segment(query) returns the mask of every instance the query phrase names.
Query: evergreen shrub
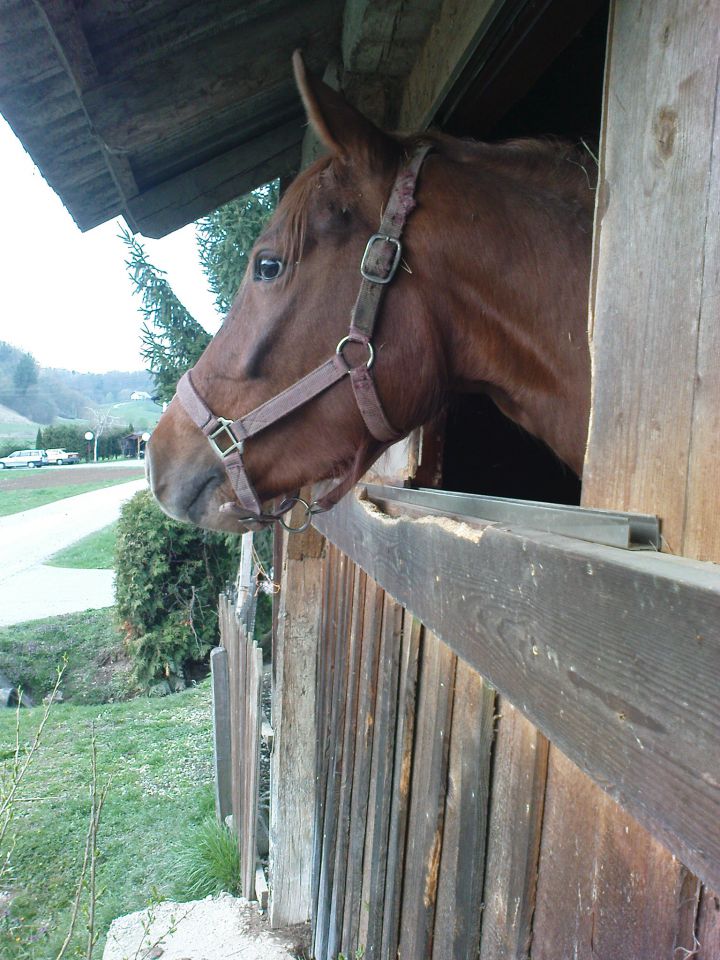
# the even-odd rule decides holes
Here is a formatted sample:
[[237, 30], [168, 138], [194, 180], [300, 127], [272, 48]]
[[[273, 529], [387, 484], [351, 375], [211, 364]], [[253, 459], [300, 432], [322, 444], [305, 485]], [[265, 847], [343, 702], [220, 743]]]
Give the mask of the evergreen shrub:
[[217, 597], [227, 583], [234, 580], [239, 560], [240, 538], [209, 532], [172, 520], [160, 510], [149, 491], [141, 491], [123, 506], [118, 527], [116, 561], [116, 608], [125, 636], [137, 683], [146, 688], [156, 681], [167, 680], [172, 689], [182, 689], [189, 666], [207, 663], [210, 649], [218, 642]]

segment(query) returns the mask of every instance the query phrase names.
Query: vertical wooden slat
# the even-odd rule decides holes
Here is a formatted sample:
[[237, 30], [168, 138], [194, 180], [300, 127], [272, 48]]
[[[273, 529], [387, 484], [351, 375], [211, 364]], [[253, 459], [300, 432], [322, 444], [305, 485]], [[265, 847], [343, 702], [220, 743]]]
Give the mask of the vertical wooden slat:
[[620, 956], [641, 960], [684, 956], [685, 944], [693, 941], [694, 916], [698, 893], [697, 881], [647, 832], [571, 764], [560, 752], [551, 747], [532, 950], [532, 960], [608, 960]]
[[398, 705], [399, 677], [402, 646], [402, 629], [403, 609], [385, 593], [384, 601], [372, 754], [366, 837], [363, 859], [363, 872], [357, 945], [364, 946], [367, 959], [379, 957], [381, 953], [386, 873], [388, 869], [388, 847], [390, 831], [390, 815], [393, 793], [393, 762], [396, 731], [398, 727]]
[[282, 588], [276, 628], [273, 663], [274, 680], [272, 713], [274, 740], [271, 762], [270, 846], [270, 868], [272, 879], [270, 918], [271, 926], [283, 926], [306, 921], [311, 913], [315, 786], [311, 774], [314, 767], [317, 741], [315, 698], [321, 616], [324, 542], [315, 530], [309, 529], [288, 539], [282, 570]]
[[[403, 620], [402, 655], [398, 704], [398, 720], [394, 762], [392, 795], [382, 927], [382, 936], [380, 956], [385, 960], [396, 960], [398, 951], [406, 842], [410, 801], [410, 790], [413, 768], [413, 752], [416, 718], [418, 676], [422, 636], [422, 625], [405, 611]], [[379, 918], [374, 916], [368, 934], [369, 941], [377, 943]]]
[[262, 721], [262, 652], [256, 644], [248, 641], [246, 658], [248, 670], [248, 680], [245, 693], [246, 714], [245, 729], [244, 785], [244, 814], [242, 835], [241, 862], [243, 877], [242, 894], [248, 899], [255, 900], [255, 878], [257, 862], [257, 820], [259, 801], [259, 775], [260, 745]]
[[354, 565], [341, 553], [338, 560], [339, 580], [337, 615], [333, 627], [336, 632], [337, 651], [335, 658], [336, 667], [333, 684], [329, 741], [328, 773], [326, 783], [317, 903], [313, 936], [313, 955], [319, 960], [323, 960], [327, 955], [327, 946], [330, 927], [340, 795], [340, 787], [343, 768], [343, 757], [345, 718], [350, 660], [350, 626], [353, 604], [353, 596], [350, 586], [354, 578]]
[[[232, 811], [232, 767], [231, 744], [232, 740], [230, 706], [230, 686], [227, 650], [221, 646], [212, 650], [210, 658], [212, 685], [212, 704], [214, 775], [216, 817], [222, 824]], [[221, 596], [219, 602], [222, 606], [225, 598]]]
[[438, 960], [462, 960], [477, 956], [480, 934], [491, 760], [494, 720], [495, 691], [468, 665], [458, 660], [456, 671], [452, 720], [447, 793], [433, 940], [433, 959]]
[[480, 960], [525, 960], [529, 955], [536, 890], [548, 755], [548, 742], [530, 722], [506, 700], [499, 699], [497, 704], [498, 722], [493, 765], [493, 786], [490, 813]]
[[355, 735], [355, 758], [352, 791], [343, 924], [342, 947], [345, 956], [352, 957], [359, 947], [367, 948], [366, 942], [359, 940], [359, 929], [363, 874], [363, 861], [369, 812], [369, 799], [378, 680], [378, 671], [384, 592], [368, 577], [365, 593], [365, 608], [363, 620], [359, 694]]
[[340, 731], [343, 741], [342, 762], [336, 836], [335, 859], [331, 897], [330, 919], [326, 953], [328, 960], [333, 960], [341, 950], [350, 834], [351, 804], [355, 772], [355, 752], [359, 687], [361, 668], [361, 649], [363, 637], [367, 575], [356, 566], [352, 590], [353, 604], [353, 614], [350, 638], [348, 681], [345, 694], [346, 698], [344, 729]]
[[318, 915], [318, 904], [323, 845], [323, 832], [330, 752], [330, 738], [335, 672], [339, 667], [336, 661], [338, 648], [336, 625], [339, 588], [338, 579], [338, 550], [329, 543], [325, 561], [326, 597], [321, 628], [321, 638], [318, 650], [318, 693], [316, 699], [316, 724], [317, 734], [315, 772], [315, 797], [312, 876], [312, 917], [314, 923]]
[[406, 854], [405, 858], [399, 952], [401, 956], [422, 960], [432, 955], [433, 932], [443, 832], [455, 671], [457, 659], [453, 653], [426, 629], [420, 672], [415, 744]]

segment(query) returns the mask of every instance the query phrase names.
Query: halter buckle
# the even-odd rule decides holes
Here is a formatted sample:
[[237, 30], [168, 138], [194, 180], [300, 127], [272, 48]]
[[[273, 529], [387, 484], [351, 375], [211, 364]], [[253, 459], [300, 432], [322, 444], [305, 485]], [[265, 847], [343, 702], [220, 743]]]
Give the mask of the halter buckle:
[[[233, 452], [237, 450], [240, 455], [243, 451], [244, 441], [237, 439], [230, 428], [233, 422], [232, 420], [221, 417], [215, 417], [220, 425], [211, 433], [207, 435], [209, 441], [222, 461]], [[229, 445], [223, 448], [218, 443], [216, 438], [223, 436], [229, 441]]]
[[[402, 248], [400, 240], [383, 234], [376, 233], [369, 238], [361, 261], [360, 270], [362, 277], [371, 282], [384, 285], [392, 281], [401, 260]], [[393, 259], [389, 268], [388, 273], [384, 276], [371, 272], [368, 266], [368, 259], [373, 251], [374, 245], [379, 242], [387, 243], [394, 246]]]

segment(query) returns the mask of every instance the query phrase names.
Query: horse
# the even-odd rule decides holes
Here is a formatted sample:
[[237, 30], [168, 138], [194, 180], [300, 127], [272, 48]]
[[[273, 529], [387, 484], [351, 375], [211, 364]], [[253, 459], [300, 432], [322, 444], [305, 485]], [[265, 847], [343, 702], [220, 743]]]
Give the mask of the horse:
[[[365, 472], [390, 443], [436, 415], [453, 392], [485, 391], [506, 416], [546, 443], [573, 472], [581, 474], [588, 428], [591, 368], [587, 324], [595, 172], [590, 152], [556, 140], [520, 140], [489, 144], [456, 139], [438, 133], [401, 137], [382, 131], [322, 81], [308, 73], [298, 53], [294, 57], [295, 78], [310, 123], [327, 152], [291, 183], [249, 257], [249, 266], [228, 316], [160, 419], [145, 452], [149, 484], [162, 509], [172, 517], [210, 529], [237, 532], [279, 519], [305, 485], [338, 478], [334, 494], [308, 505], [307, 514], [333, 505]], [[368, 323], [368, 301], [375, 305]]]

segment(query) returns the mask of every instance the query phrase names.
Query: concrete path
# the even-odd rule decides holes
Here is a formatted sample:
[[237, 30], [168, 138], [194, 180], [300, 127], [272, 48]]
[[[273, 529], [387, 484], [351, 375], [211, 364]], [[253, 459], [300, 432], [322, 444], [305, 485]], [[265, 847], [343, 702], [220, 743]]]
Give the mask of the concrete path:
[[43, 562], [61, 549], [106, 526], [118, 518], [122, 504], [147, 485], [144, 478], [72, 497], [6, 517], [0, 518], [0, 626], [59, 614], [113, 605], [113, 571], [75, 570], [43, 566]]

